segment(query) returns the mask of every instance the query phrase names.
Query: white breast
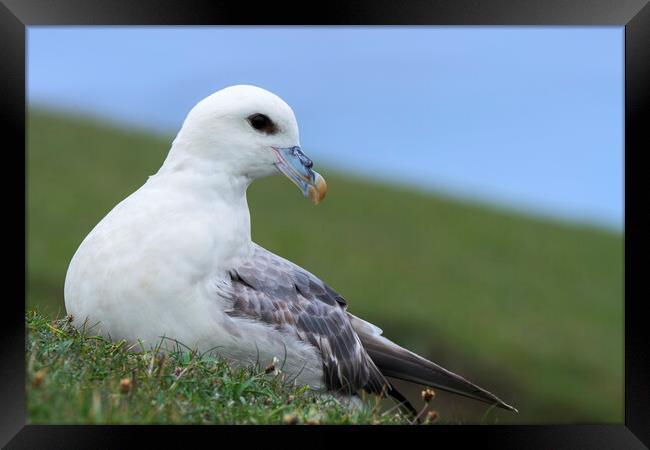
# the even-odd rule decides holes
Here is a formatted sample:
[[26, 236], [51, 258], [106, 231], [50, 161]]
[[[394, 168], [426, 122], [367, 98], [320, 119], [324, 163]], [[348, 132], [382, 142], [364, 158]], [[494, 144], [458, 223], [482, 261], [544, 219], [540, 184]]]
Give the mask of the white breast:
[[298, 381], [319, 388], [323, 382], [321, 358], [313, 348], [266, 325], [243, 319], [232, 318], [223, 313], [228, 301], [220, 295], [220, 289], [229, 282], [228, 269], [237, 266], [251, 253], [249, 214], [244, 195], [242, 204], [218, 201], [208, 195], [201, 197], [196, 189], [188, 190], [180, 188], [178, 184], [152, 177], [145, 185], [114, 208], [87, 236], [73, 257], [67, 273], [64, 292], [67, 312], [74, 316], [77, 327], [87, 320], [87, 326], [95, 325], [93, 331], [116, 340], [123, 339], [134, 343], [141, 339], [147, 346], [157, 344], [163, 335], [204, 351], [219, 346], [221, 355], [244, 364], [253, 363], [268, 364], [274, 356], [284, 363], [287, 375], [300, 373]]

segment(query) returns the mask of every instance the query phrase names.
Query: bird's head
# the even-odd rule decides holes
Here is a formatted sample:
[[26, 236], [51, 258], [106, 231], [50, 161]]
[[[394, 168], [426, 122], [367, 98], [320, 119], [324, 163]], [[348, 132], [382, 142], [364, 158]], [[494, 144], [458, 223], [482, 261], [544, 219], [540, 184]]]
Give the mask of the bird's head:
[[281, 172], [300, 188], [304, 196], [317, 204], [323, 199], [327, 191], [327, 186], [323, 177], [312, 169], [313, 163], [302, 151], [300, 147], [298, 126], [292, 108], [275, 94], [258, 87], [247, 85], [236, 85], [218, 91], [199, 102], [189, 113], [175, 141], [175, 146], [182, 148], [183, 157], [211, 161], [212, 165], [233, 175], [239, 175], [254, 179]]

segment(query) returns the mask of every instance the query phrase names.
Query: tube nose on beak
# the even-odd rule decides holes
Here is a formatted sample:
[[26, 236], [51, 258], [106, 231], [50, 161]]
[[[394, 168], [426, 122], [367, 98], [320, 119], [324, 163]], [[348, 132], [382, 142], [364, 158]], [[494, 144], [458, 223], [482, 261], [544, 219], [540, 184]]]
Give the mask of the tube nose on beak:
[[275, 152], [278, 158], [275, 164], [278, 170], [284, 174], [295, 184], [300, 188], [304, 196], [310, 199], [314, 204], [318, 204], [324, 197], [327, 191], [327, 186], [323, 177], [312, 169], [314, 164], [312, 160], [303, 153], [300, 147], [294, 145], [293, 147], [281, 148], [271, 147]]
[[305, 168], [310, 169], [313, 167], [313, 161], [303, 153], [300, 147], [293, 147], [293, 154], [298, 158], [300, 162]]

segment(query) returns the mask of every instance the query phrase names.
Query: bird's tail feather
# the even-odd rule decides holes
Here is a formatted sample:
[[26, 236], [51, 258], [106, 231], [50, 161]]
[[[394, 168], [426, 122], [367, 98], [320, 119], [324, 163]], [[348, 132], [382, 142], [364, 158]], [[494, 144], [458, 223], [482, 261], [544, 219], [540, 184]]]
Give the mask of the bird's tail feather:
[[518, 412], [515, 408], [507, 404], [493, 394], [458, 375], [408, 350], [403, 348], [375, 332], [369, 334], [368, 323], [354, 316], [355, 320], [351, 321], [366, 351], [383, 375], [436, 388], [495, 405], [511, 411]]

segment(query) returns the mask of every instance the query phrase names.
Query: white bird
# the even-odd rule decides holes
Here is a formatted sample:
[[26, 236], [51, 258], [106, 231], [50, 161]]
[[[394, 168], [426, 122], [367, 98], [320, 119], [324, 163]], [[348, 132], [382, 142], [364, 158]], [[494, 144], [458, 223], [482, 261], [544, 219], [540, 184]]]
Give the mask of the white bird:
[[386, 392], [412, 409], [409, 403], [387, 380], [387, 376], [438, 388], [517, 411], [491, 393], [381, 336], [381, 329], [347, 312], [347, 301], [316, 276], [252, 242], [246, 192], [253, 180], [280, 172], [296, 184], [307, 198], [318, 204], [328, 190], [322, 176], [312, 170], [312, 162], [300, 149], [298, 126], [292, 109], [278, 96], [255, 86], [240, 85], [221, 89], [198, 103], [188, 114], [161, 168], [145, 184], [113, 208], [84, 239], [68, 267], [64, 291], [66, 308], [77, 326], [96, 323], [98, 333], [110, 338], [154, 346], [165, 336], [202, 351], [216, 348], [225, 359], [244, 365], [277, 359], [283, 362], [282, 372], [300, 384], [350, 400], [362, 390], [372, 393]]

